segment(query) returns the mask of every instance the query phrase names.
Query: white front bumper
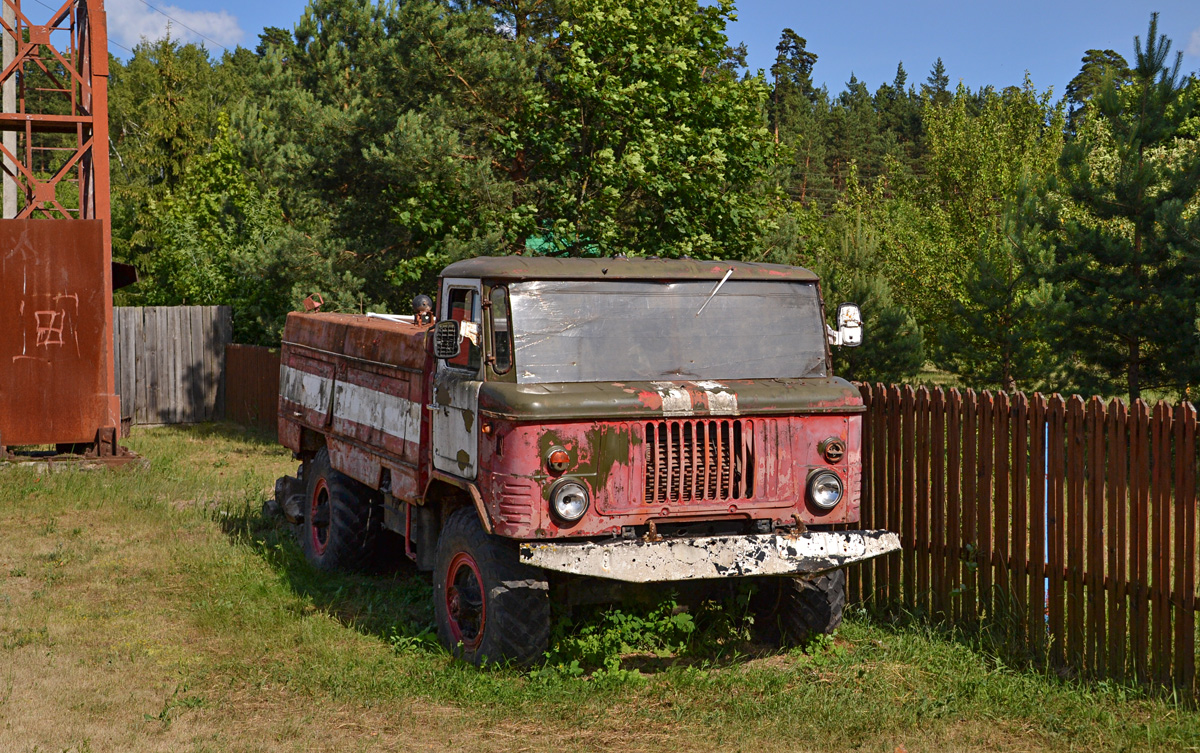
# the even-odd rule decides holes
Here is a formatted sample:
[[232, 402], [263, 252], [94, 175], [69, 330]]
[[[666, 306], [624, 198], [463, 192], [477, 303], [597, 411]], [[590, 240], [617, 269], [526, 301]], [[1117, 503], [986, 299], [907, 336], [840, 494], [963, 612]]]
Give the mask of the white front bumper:
[[812, 532], [795, 535], [772, 534], [665, 539], [657, 541], [619, 540], [604, 542], [525, 543], [519, 548], [522, 563], [560, 572], [631, 582], [659, 582], [736, 577], [784, 575], [793, 576], [813, 575], [900, 550], [898, 534], [873, 530], [862, 531]]

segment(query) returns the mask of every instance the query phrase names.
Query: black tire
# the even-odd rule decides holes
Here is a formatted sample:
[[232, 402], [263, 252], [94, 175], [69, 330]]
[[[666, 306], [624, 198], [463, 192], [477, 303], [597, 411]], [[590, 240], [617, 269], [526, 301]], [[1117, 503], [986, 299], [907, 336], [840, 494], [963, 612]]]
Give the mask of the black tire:
[[382, 512], [373, 502], [371, 491], [350, 478], [331, 468], [327, 450], [323, 447], [308, 464], [304, 472], [307, 503], [303, 509], [304, 522], [296, 527], [305, 557], [315, 568], [324, 571], [365, 569], [374, 563], [380, 537]]
[[783, 640], [790, 645], [803, 645], [819, 634], [830, 634], [841, 624], [845, 605], [845, 572], [843, 568], [822, 574], [810, 579], [792, 578], [780, 578], [780, 596], [778, 616]]
[[449, 516], [438, 538], [434, 576], [434, 608], [440, 642], [455, 655], [477, 666], [486, 663], [509, 663], [526, 666], [542, 659], [547, 649], [550, 630], [550, 613], [548, 584], [543, 570], [519, 563], [516, 546], [510, 541], [486, 534], [473, 507], [461, 507]]

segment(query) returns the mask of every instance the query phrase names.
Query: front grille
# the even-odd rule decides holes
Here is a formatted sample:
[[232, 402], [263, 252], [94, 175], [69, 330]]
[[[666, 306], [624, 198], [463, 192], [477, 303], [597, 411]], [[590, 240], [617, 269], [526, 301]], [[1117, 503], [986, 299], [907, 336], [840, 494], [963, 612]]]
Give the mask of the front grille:
[[755, 463], [751, 422], [738, 420], [683, 420], [646, 423], [644, 501], [648, 504], [675, 502], [697, 502], [752, 498], [754, 493]]

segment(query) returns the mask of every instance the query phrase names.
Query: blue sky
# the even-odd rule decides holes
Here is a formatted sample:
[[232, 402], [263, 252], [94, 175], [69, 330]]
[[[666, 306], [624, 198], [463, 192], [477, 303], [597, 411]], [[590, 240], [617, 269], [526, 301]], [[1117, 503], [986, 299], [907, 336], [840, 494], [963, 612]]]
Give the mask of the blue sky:
[[[911, 83], [923, 81], [937, 56], [943, 59], [953, 86], [960, 80], [971, 88], [990, 83], [999, 87], [1022, 82], [1026, 70], [1039, 90], [1052, 86], [1058, 95], [1079, 69], [1081, 56], [1088, 48], [1113, 49], [1133, 61], [1133, 35], [1144, 35], [1151, 11], [1160, 11], [1160, 31], [1174, 40], [1173, 50], [1185, 51], [1184, 72], [1200, 70], [1200, 0], [1125, 1], [1043, 0], [1008, 0], [1004, 2], [897, 2], [890, 0], [815, 3], [780, 0], [741, 0], [737, 21], [727, 30], [731, 41], [747, 43], [750, 69], [771, 67], [781, 28], [790, 27], [808, 40], [808, 49], [819, 55], [813, 78], [835, 93], [841, 91], [852, 72], [872, 89], [893, 78], [898, 62], [903, 61]], [[106, 0], [113, 53], [124, 57], [139, 38], [162, 36], [169, 22], [166, 16], [151, 9], [147, 2], [174, 18], [171, 35], [188, 40], [205, 42], [210, 49], [239, 44], [253, 48], [263, 26], [293, 27], [306, 3], [302, 0], [262, 0], [238, 3], [227, 0]]]

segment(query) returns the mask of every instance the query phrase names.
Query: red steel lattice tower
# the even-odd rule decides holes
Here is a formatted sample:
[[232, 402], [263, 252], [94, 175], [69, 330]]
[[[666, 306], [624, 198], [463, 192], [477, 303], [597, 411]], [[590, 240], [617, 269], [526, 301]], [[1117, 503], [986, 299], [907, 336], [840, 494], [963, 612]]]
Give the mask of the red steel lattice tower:
[[53, 11], [37, 1], [1, 0], [0, 39], [4, 44], [0, 86], [4, 94], [0, 115], [0, 183], [5, 184], [4, 210], [0, 225], [0, 343], [0, 452], [15, 446], [52, 444], [102, 456], [116, 454], [121, 409], [115, 390], [112, 327], [112, 266], [107, 104], [108, 63], [106, 21], [103, 0], [69, 0]]

